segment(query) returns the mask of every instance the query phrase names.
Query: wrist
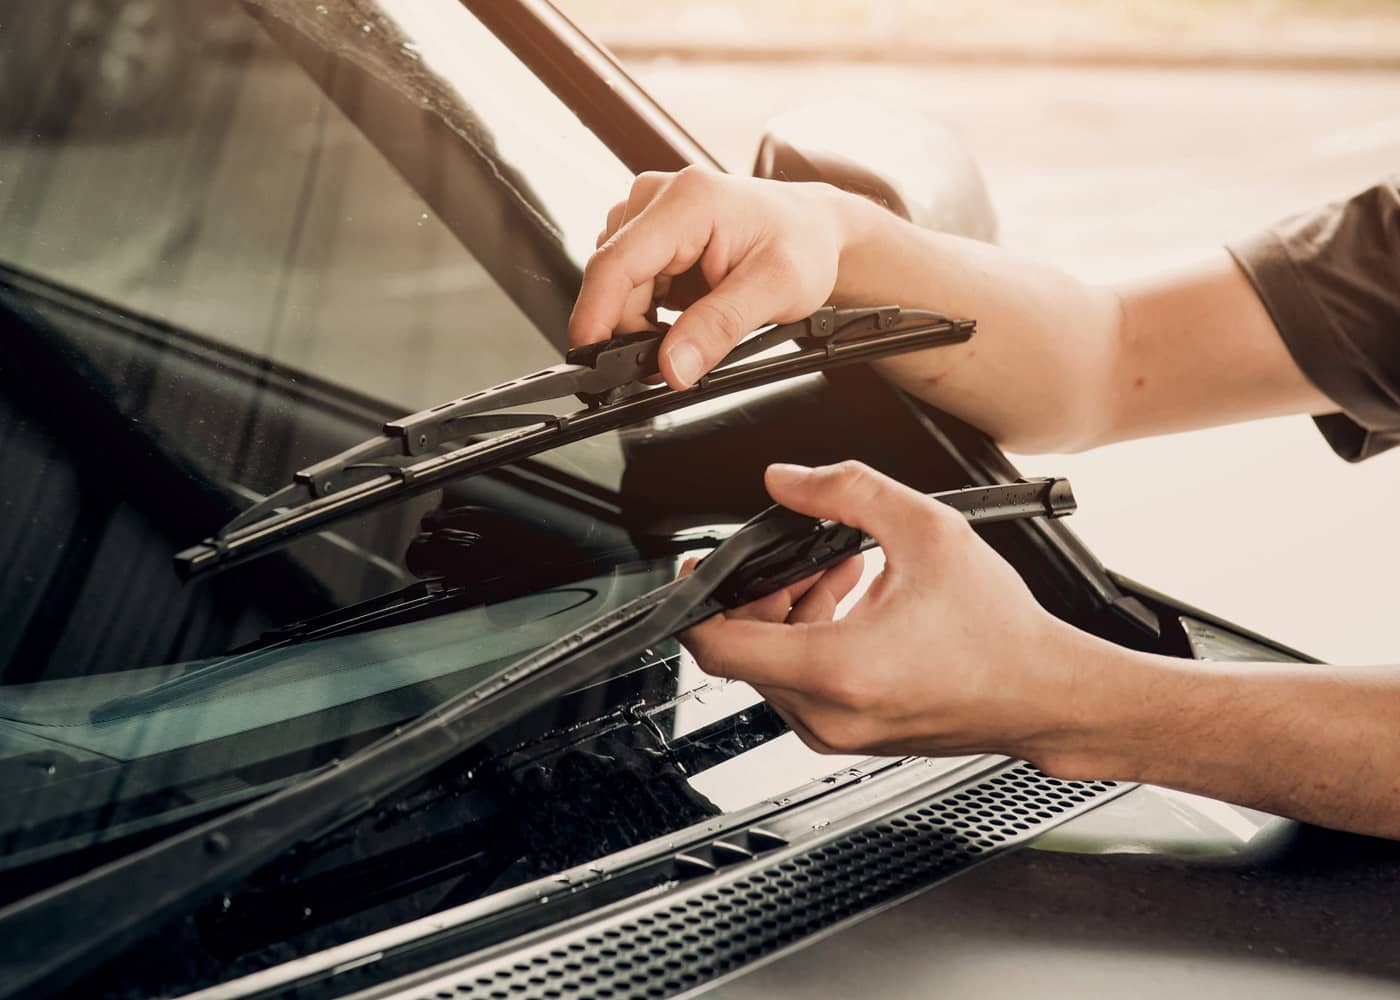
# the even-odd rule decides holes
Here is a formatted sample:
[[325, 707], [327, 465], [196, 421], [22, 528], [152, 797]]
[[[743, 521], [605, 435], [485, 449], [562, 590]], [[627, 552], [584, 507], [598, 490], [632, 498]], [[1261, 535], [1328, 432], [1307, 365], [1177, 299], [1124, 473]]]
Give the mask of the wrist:
[[872, 247], [889, 246], [888, 226], [899, 221], [885, 209], [865, 198], [828, 185], [821, 185], [820, 197], [825, 200], [827, 214], [835, 226], [838, 249], [837, 279], [831, 296], [834, 304], [868, 305], [881, 297], [880, 290], [872, 287], [865, 274], [869, 273]]
[[1206, 691], [1201, 685], [1191, 683], [1196, 663], [1127, 649], [1056, 620], [1037, 654], [1054, 664], [1054, 689], [1043, 699], [1044, 724], [1020, 754], [1050, 775], [1071, 780], [1150, 780], [1158, 765], [1179, 751], [1184, 742], [1195, 738], [1191, 730], [1198, 719], [1210, 717], [1209, 709], [1194, 704]]

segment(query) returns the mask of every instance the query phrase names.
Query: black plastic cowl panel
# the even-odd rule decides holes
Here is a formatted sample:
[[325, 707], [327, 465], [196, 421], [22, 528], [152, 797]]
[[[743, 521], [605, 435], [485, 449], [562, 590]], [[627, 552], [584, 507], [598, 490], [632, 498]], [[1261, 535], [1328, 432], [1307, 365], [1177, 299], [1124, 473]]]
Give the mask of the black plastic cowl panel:
[[654, 1000], [692, 993], [957, 874], [1121, 793], [1127, 787], [1110, 782], [1077, 782], [1050, 778], [1026, 763], [1012, 763], [858, 826], [757, 854], [649, 900], [598, 919], [470, 957], [366, 995], [401, 1000], [556, 1000], [564, 998], [611, 1000]]

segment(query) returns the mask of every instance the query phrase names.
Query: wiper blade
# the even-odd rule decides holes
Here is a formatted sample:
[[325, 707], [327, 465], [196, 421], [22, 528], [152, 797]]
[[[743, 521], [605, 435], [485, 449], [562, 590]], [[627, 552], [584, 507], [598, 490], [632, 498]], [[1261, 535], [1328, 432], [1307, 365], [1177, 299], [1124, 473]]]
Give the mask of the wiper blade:
[[[449, 480], [479, 474], [559, 446], [744, 389], [887, 356], [968, 341], [975, 329], [975, 321], [889, 306], [865, 308], [824, 308], [801, 321], [767, 327], [742, 342], [699, 382], [684, 391], [645, 383], [658, 373], [657, 354], [664, 331], [626, 335], [569, 351], [566, 362], [390, 422], [378, 436], [297, 472], [292, 483], [248, 508], [208, 539], [175, 555], [176, 568], [185, 578], [240, 562], [346, 517], [433, 488]], [[577, 396], [585, 408], [566, 415], [510, 412], [514, 409]], [[795, 352], [753, 360], [757, 354], [787, 343], [796, 345]], [[481, 441], [479, 435], [501, 432]]]
[[[0, 967], [7, 969], [0, 998], [37, 996], [58, 991], [115, 954], [296, 846], [324, 835], [551, 700], [598, 678], [618, 663], [728, 607], [761, 597], [874, 544], [859, 529], [774, 507], [758, 515], [712, 551], [690, 575], [652, 590], [474, 685], [381, 741], [280, 791], [0, 911]], [[1076, 504], [1066, 479], [1041, 479], [933, 494], [977, 524], [1041, 515], [1056, 517], [1073, 512]]]

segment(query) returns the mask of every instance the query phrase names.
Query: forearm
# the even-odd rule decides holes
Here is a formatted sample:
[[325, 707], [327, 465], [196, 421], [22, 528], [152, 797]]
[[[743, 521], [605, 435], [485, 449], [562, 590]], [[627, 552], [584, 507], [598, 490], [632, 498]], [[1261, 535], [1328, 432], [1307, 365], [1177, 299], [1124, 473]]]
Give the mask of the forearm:
[[858, 198], [842, 195], [838, 209], [847, 233], [835, 294], [837, 303], [861, 304], [890, 302], [978, 320], [978, 333], [968, 344], [905, 356], [879, 366], [885, 376], [908, 391], [981, 428], [1003, 445], [1019, 451], [1076, 450], [1091, 444], [1109, 417], [1104, 408], [1119, 325], [1119, 303], [1113, 291], [1093, 288], [1057, 270], [985, 243], [922, 230]]
[[1146, 782], [1202, 794], [1330, 827], [1400, 839], [1400, 667], [1343, 667], [1265, 663], [1209, 663], [1135, 653], [1079, 633], [1067, 640], [1075, 662], [1076, 714], [1027, 754], [1052, 773], [1073, 778], [1095, 777]]
[[1188, 270], [1114, 288], [1090, 286], [1053, 268], [990, 245], [919, 229], [860, 199], [839, 195], [837, 212], [847, 233], [835, 295], [841, 302], [894, 302], [978, 319], [978, 334], [969, 344], [883, 362], [882, 373], [907, 390], [982, 428], [1008, 449], [1020, 451], [1077, 450], [1113, 441], [1286, 413], [1325, 412], [1335, 408], [1298, 371], [1248, 281], [1222, 249]]

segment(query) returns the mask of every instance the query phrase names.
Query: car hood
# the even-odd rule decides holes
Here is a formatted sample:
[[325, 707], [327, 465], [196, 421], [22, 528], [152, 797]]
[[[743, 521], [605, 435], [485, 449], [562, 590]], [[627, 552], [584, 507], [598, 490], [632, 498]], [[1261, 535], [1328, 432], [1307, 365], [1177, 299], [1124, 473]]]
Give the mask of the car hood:
[[1043, 998], [1236, 998], [1241, 996], [1374, 998], [1395, 996], [1400, 961], [1392, 942], [1394, 877], [1400, 872], [1400, 846], [1387, 842], [1300, 826], [1261, 813], [1151, 787], [1141, 787], [1057, 828], [1026, 850], [1016, 851], [709, 990], [705, 996], [732, 1000], [815, 996], [860, 996], [869, 1000], [937, 996], [1016, 1000]]

